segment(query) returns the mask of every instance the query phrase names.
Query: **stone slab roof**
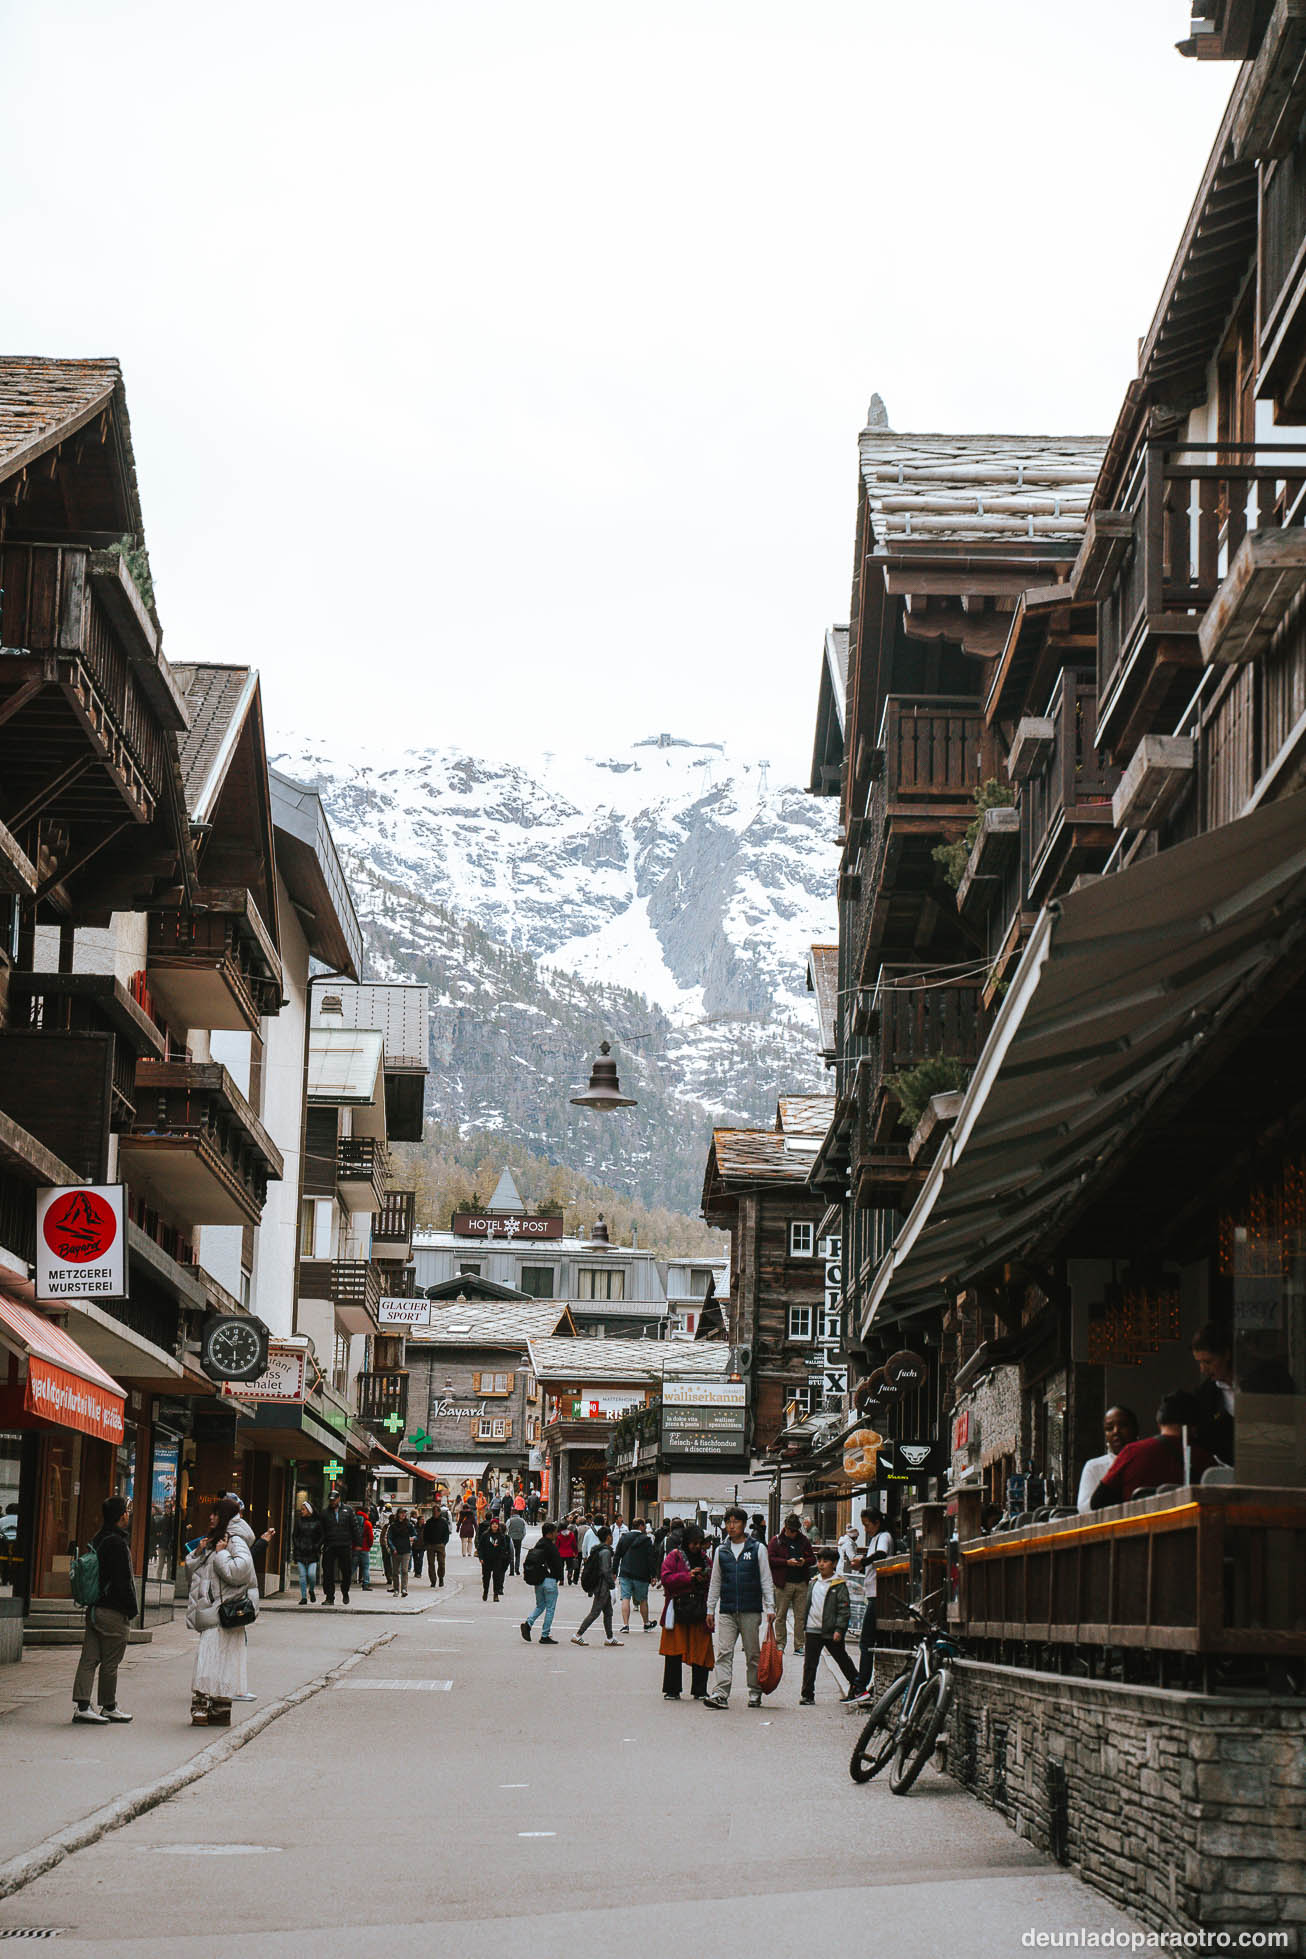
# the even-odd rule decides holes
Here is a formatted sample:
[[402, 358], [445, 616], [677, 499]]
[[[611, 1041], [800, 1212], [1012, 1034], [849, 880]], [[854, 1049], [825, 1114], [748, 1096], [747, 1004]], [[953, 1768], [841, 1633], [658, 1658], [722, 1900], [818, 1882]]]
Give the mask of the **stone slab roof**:
[[665, 1375], [719, 1375], [728, 1372], [729, 1350], [721, 1345], [645, 1340], [589, 1339], [582, 1337], [564, 1339], [534, 1338], [528, 1344], [532, 1368], [538, 1379], [583, 1382], [615, 1381], [659, 1384]]
[[881, 429], [864, 429], [859, 440], [860, 460], [875, 547], [888, 550], [907, 542], [1078, 542], [1106, 444], [1106, 438], [1009, 435], [903, 434]]
[[808, 990], [815, 995], [818, 1023], [818, 1045], [820, 1053], [833, 1056], [836, 1051], [837, 1005], [838, 997], [838, 945], [821, 944], [810, 947], [807, 981]]

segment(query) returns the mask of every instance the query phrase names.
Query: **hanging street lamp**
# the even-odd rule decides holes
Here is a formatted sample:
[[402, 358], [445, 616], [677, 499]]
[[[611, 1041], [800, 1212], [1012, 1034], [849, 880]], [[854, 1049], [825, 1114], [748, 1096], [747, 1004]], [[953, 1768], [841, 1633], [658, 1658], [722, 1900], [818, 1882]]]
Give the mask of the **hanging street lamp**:
[[589, 1085], [584, 1093], [570, 1098], [571, 1104], [600, 1111], [610, 1111], [619, 1108], [636, 1106], [636, 1099], [621, 1095], [616, 1062], [608, 1058], [611, 1052], [610, 1044], [606, 1040], [600, 1043], [599, 1056], [593, 1061]]

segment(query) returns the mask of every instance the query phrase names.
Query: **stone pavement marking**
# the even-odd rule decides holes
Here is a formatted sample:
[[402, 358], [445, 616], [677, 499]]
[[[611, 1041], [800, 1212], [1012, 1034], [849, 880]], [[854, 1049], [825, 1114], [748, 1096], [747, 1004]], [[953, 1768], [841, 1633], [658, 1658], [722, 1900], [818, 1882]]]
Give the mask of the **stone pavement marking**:
[[357, 1678], [339, 1680], [334, 1684], [341, 1689], [391, 1689], [415, 1691], [450, 1691], [454, 1683], [449, 1679], [358, 1678]]
[[375, 1650], [396, 1638], [395, 1632], [389, 1630], [373, 1638], [337, 1666], [274, 1701], [188, 1761], [152, 1782], [127, 1792], [0, 1866], [0, 1899], [6, 1898], [52, 1869], [73, 1852], [99, 1841], [104, 1835], [125, 1825], [223, 1764], [278, 1718], [333, 1684]]

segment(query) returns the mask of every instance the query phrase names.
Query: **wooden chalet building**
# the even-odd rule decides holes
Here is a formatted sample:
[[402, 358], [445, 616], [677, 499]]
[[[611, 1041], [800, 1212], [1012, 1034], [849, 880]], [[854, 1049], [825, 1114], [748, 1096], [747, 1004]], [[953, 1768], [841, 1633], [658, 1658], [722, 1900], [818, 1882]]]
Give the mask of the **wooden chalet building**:
[[[864, 436], [844, 752], [836, 1113], [812, 1183], [844, 1207], [848, 1322], [862, 1371], [909, 1346], [930, 1362], [910, 1419], [931, 1421], [951, 1466], [912, 1509], [911, 1584], [945, 1583], [968, 1650], [950, 1767], [1027, 1833], [1158, 1928], [1296, 1927], [1300, 1901], [1296, 1817], [1280, 1767], [1306, 1740], [1299, 1686], [1306, 1648], [1306, 637], [1306, 21], [1290, 0], [1245, 7], [1223, 0], [1194, 20], [1184, 54], [1243, 63], [1115, 425], [1105, 443]], [[1101, 1451], [1103, 1410], [1126, 1405], [1148, 1436], [1161, 1393], [1200, 1386], [1193, 1336], [1213, 1321], [1232, 1345], [1232, 1462], [1088, 1516], [1074, 1508], [1080, 1468]], [[892, 1438], [905, 1418], [872, 1382], [858, 1401], [864, 1421]], [[815, 758], [820, 788], [836, 781], [825, 697]], [[907, 1623], [881, 1604], [882, 1637]]]
[[756, 1458], [771, 1450], [794, 1404], [807, 1411], [822, 1400], [820, 1383], [813, 1378], [825, 1304], [825, 1266], [818, 1229], [828, 1206], [807, 1181], [835, 1106], [832, 1096], [795, 1094], [781, 1097], [771, 1129], [715, 1129], [708, 1153], [701, 1210], [706, 1221], [730, 1232], [729, 1342], [748, 1388], [751, 1451]]

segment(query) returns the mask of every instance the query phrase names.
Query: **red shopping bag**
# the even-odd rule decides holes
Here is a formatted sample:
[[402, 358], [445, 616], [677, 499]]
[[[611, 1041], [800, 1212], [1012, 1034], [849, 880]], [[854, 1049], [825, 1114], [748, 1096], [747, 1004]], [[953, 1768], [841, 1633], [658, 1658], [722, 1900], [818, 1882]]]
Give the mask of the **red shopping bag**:
[[783, 1657], [775, 1639], [772, 1625], [768, 1624], [768, 1629], [760, 1650], [758, 1665], [758, 1685], [763, 1695], [769, 1695], [780, 1685], [783, 1675]]

